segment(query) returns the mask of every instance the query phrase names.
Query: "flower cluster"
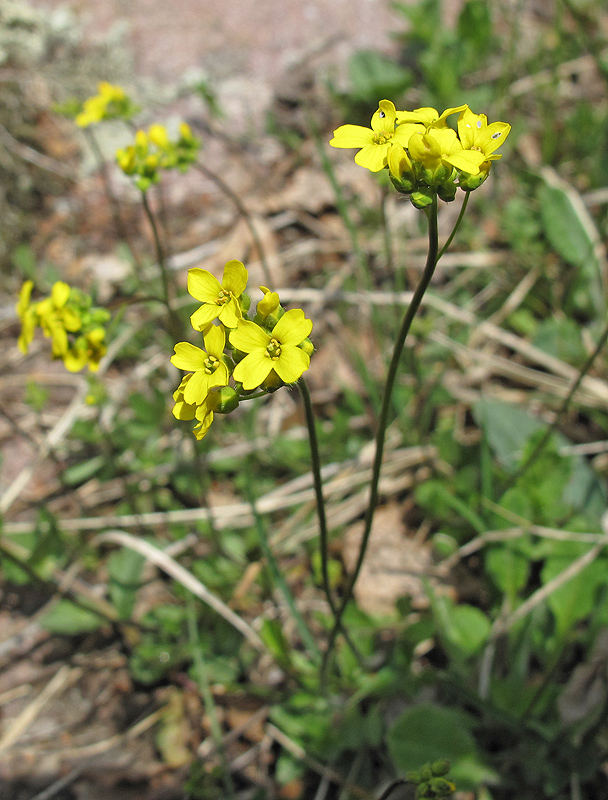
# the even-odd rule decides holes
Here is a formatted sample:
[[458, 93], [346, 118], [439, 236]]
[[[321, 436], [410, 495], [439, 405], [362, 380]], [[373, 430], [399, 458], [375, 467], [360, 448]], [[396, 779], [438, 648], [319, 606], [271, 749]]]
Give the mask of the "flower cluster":
[[260, 286], [263, 295], [251, 320], [248, 315], [251, 300], [245, 293], [249, 274], [241, 262], [233, 260], [226, 263], [221, 284], [209, 271], [196, 268], [188, 270], [188, 293], [202, 304], [191, 316], [192, 327], [203, 334], [204, 350], [187, 342], [177, 343], [171, 361], [174, 366], [187, 372], [173, 396], [175, 403], [173, 414], [179, 420], [197, 420], [193, 431], [197, 439], [203, 439], [213, 421], [214, 413], [228, 413], [236, 408], [240, 401], [274, 391], [282, 386], [296, 383], [309, 366], [314, 347], [308, 337], [313, 325], [301, 309], [283, 310], [277, 293]]
[[[445, 201], [454, 200], [457, 186], [466, 191], [472, 191], [482, 184], [488, 176], [492, 161], [502, 157], [494, 151], [505, 142], [511, 128], [509, 124], [502, 122], [488, 124], [486, 114], [475, 115], [467, 105], [449, 108], [440, 114], [433, 108], [420, 108], [411, 112], [397, 111], [392, 101], [382, 100], [371, 121], [371, 128], [355, 125], [344, 125], [335, 130], [330, 145], [340, 148], [360, 148], [355, 157], [356, 163], [375, 172], [388, 168], [391, 181], [397, 190], [410, 196], [415, 207], [423, 208], [430, 204], [435, 193]], [[458, 112], [457, 132], [448, 126], [447, 117]]]
[[98, 94], [87, 98], [75, 114], [75, 123], [83, 129], [103, 121], [117, 119], [129, 120], [139, 110], [127, 95], [122, 87], [101, 81], [98, 85]]
[[183, 121], [179, 128], [179, 134], [177, 140], [171, 140], [165, 127], [159, 124], [152, 124], [147, 131], [138, 130], [133, 144], [117, 151], [116, 156], [117, 162], [124, 173], [135, 178], [136, 185], [145, 192], [151, 185], [158, 182], [162, 170], [178, 169], [183, 172], [197, 159], [200, 143], [193, 135], [188, 125]]
[[104, 324], [108, 321], [110, 315], [106, 309], [92, 306], [92, 299], [80, 290], [60, 281], [54, 284], [49, 296], [33, 303], [31, 299], [33, 282], [28, 279], [22, 286], [16, 310], [21, 322], [21, 332], [18, 342], [19, 349], [26, 354], [37, 327], [41, 327], [45, 335], [51, 339], [53, 359], [63, 359], [66, 368], [73, 373], [88, 365], [90, 371], [97, 371], [102, 356], [106, 353]]

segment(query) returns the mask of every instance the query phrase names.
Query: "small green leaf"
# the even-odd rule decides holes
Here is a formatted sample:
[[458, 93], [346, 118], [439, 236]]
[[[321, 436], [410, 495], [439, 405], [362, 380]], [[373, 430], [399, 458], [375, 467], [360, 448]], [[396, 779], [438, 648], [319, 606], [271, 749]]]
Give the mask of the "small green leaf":
[[491, 783], [497, 780], [497, 776], [480, 762], [471, 730], [471, 718], [462, 712], [430, 704], [420, 704], [407, 710], [397, 719], [388, 733], [388, 747], [393, 762], [397, 770], [403, 774], [408, 771], [417, 769], [423, 764], [446, 758], [452, 765], [451, 776], [459, 789], [476, 789], [480, 781]]
[[75, 605], [67, 600], [61, 600], [41, 617], [39, 621], [41, 626], [52, 633], [67, 635], [74, 635], [97, 630], [104, 624], [104, 620], [98, 615], [93, 612]]

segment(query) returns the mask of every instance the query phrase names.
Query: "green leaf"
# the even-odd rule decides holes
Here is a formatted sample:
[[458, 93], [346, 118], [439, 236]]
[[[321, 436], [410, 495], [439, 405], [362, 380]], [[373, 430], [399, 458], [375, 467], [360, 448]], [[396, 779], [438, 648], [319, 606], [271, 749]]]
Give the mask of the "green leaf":
[[104, 620], [98, 615], [84, 608], [77, 606], [68, 600], [61, 600], [41, 617], [39, 621], [41, 626], [52, 633], [67, 635], [74, 635], [97, 630], [104, 624]]
[[64, 481], [67, 485], [78, 485], [84, 483], [95, 475], [105, 465], [105, 456], [99, 455], [92, 458], [69, 467], [64, 471], [62, 476]]
[[482, 648], [490, 632], [490, 622], [483, 612], [478, 608], [465, 604], [454, 604], [450, 598], [435, 595], [432, 599], [433, 610], [440, 626], [442, 635], [466, 657], [472, 656]]
[[132, 612], [140, 582], [141, 573], [145, 560], [143, 556], [131, 549], [127, 548], [112, 553], [108, 561], [109, 583], [109, 592], [111, 600], [121, 620], [125, 620], [129, 618]]
[[519, 552], [516, 546], [506, 544], [506, 545], [489, 548], [485, 555], [485, 566], [497, 587], [508, 596], [511, 601], [515, 599], [520, 589], [526, 584], [530, 567], [529, 557]]
[[400, 94], [411, 85], [411, 72], [387, 57], [375, 51], [362, 50], [354, 54], [349, 63], [349, 75], [352, 87], [351, 94], [355, 100], [376, 102], [382, 97], [394, 97]]
[[579, 269], [589, 282], [590, 297], [597, 313], [601, 314], [605, 311], [604, 295], [601, 277], [601, 268], [595, 253], [595, 243], [597, 235], [594, 225], [579, 197], [569, 185], [548, 173], [538, 190], [538, 195], [544, 232], [550, 244], [565, 262]]
[[[555, 618], [558, 637], [562, 637], [578, 622], [586, 618], [593, 612], [598, 589], [608, 583], [608, 561], [604, 558], [598, 558], [577, 575], [549, 594], [547, 602]], [[574, 543], [555, 543], [556, 549], [562, 544], [562, 554], [548, 558], [541, 572], [541, 578], [544, 585], [557, 576], [588, 549], [590, 545], [580, 546]]]
[[470, 730], [471, 726], [471, 719], [466, 713], [430, 704], [420, 704], [405, 711], [395, 722], [388, 733], [388, 744], [390, 755], [395, 767], [401, 774], [417, 769], [423, 764], [441, 759], [448, 759], [452, 766], [450, 776], [456, 782], [458, 789], [469, 790], [476, 789], [480, 781], [491, 784], [497, 780], [497, 776], [480, 762], [475, 742]]

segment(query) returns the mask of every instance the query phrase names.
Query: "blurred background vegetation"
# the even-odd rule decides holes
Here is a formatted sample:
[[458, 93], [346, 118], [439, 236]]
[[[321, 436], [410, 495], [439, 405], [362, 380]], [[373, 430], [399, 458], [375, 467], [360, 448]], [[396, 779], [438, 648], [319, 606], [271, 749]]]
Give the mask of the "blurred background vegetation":
[[[605, 356], [608, 199], [608, 13], [600, 0], [467, 0], [449, 20], [441, 0], [394, 4], [399, 24], [387, 46], [353, 53], [347, 64], [303, 59], [276, 82], [261, 128], [229, 117], [213, 77], [201, 74], [170, 88], [137, 81], [123, 40], [87, 45], [72, 14], [0, 2], [0, 325], [5, 343], [0, 362], [1, 489], [0, 799], [24, 799], [239, 798], [378, 798], [389, 783], [435, 759], [448, 758], [460, 800], [583, 800], [608, 793], [608, 530], [606, 519], [608, 364]], [[186, 268], [199, 265], [219, 275], [226, 259], [242, 259], [251, 271], [250, 286], [265, 282], [263, 260], [285, 306], [300, 305], [314, 322], [311, 384], [326, 475], [333, 587], [338, 595], [355, 560], [380, 389], [399, 318], [424, 265], [425, 231], [419, 213], [393, 192], [385, 174], [373, 176], [327, 145], [332, 130], [345, 122], [367, 125], [381, 98], [407, 109], [468, 104], [474, 112], [511, 123], [513, 130], [488, 182], [473, 195], [459, 236], [441, 262], [403, 358], [370, 552], [345, 622], [360, 654], [340, 642], [330, 680], [320, 683], [318, 654], [333, 620], [323, 598], [307, 438], [297, 394], [284, 391], [221, 420], [201, 446], [170, 414], [178, 373], [169, 363], [174, 343], [162, 323], [152, 241], [137, 193], [117, 172], [112, 155], [133, 132], [108, 122], [90, 139], [58, 110], [95, 92], [99, 79], [123, 83], [142, 109], [136, 124], [187, 122], [203, 141], [201, 163], [207, 171], [164, 178], [153, 197], [186, 323], [196, 304], [185, 293]], [[114, 313], [110, 354], [99, 375], [68, 375], [49, 359], [47, 343], [38, 339], [26, 358], [18, 354], [14, 302], [26, 277], [45, 293], [58, 278], [80, 285]], [[440, 235], [449, 235], [461, 201], [440, 209]], [[210, 593], [245, 623], [243, 631], [205, 600]], [[393, 797], [413, 797], [412, 786], [402, 786]]]

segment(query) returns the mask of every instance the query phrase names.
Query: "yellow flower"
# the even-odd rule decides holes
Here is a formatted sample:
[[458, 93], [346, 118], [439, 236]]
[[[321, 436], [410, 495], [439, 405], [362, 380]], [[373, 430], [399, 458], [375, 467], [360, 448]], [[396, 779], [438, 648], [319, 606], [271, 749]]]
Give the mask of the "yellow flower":
[[67, 370], [71, 372], [77, 372], [87, 365], [91, 372], [97, 372], [101, 359], [105, 354], [107, 350], [104, 342], [105, 336], [105, 329], [98, 327], [77, 338], [75, 342], [69, 347], [63, 357], [64, 364]]
[[237, 329], [230, 332], [229, 339], [233, 347], [248, 354], [236, 366], [233, 374], [234, 380], [241, 383], [246, 391], [259, 387], [269, 378], [274, 379], [273, 371], [284, 384], [294, 384], [310, 365], [310, 356], [298, 347], [309, 335], [312, 329], [312, 321], [305, 318], [304, 312], [300, 309], [293, 309], [285, 313], [277, 323], [270, 334], [251, 321], [241, 321]]
[[27, 279], [21, 288], [19, 296], [19, 300], [16, 306], [16, 310], [21, 322], [21, 332], [18, 341], [18, 346], [22, 353], [27, 354], [29, 346], [33, 339], [38, 320], [35, 308], [30, 302], [33, 285], [33, 281]]
[[119, 116], [130, 108], [130, 103], [122, 87], [101, 81], [98, 85], [98, 94], [85, 100], [83, 104], [83, 110], [76, 116], [75, 121], [79, 127], [86, 128], [105, 119], [110, 119]]
[[82, 326], [82, 320], [75, 310], [66, 305], [70, 297], [71, 290], [69, 285], [62, 281], [58, 281], [52, 287], [51, 296], [37, 303], [36, 310], [44, 334], [52, 339], [52, 348], [53, 356], [63, 358], [68, 350], [68, 341], [67, 332], [78, 332]]
[[171, 363], [178, 368], [189, 371], [193, 373], [183, 388], [183, 400], [187, 405], [196, 406], [201, 405], [205, 400], [211, 388], [217, 386], [224, 386], [228, 384], [229, 372], [224, 359], [225, 336], [224, 329], [220, 326], [211, 325], [204, 336], [204, 342], [208, 352], [187, 342], [181, 342], [175, 345], [175, 354], [171, 359]]
[[397, 126], [406, 123], [416, 123], [424, 125], [425, 129], [434, 128], [442, 128], [447, 127], [447, 117], [454, 113], [462, 112], [469, 107], [465, 104], [457, 107], [447, 108], [440, 116], [436, 109], [429, 107], [418, 108], [411, 112], [403, 111], [396, 112], [396, 116]]
[[453, 155], [462, 151], [462, 146], [459, 141], [456, 132], [450, 128], [429, 128], [427, 132], [423, 134], [418, 133], [413, 135], [410, 140], [408, 149], [411, 160], [422, 164], [428, 174], [423, 175], [424, 180], [432, 181], [437, 180], [441, 181], [448, 178], [452, 171], [453, 161]]
[[222, 284], [208, 271], [197, 268], [188, 270], [188, 293], [203, 304], [191, 317], [191, 324], [195, 330], [202, 330], [216, 318], [224, 325], [229, 328], [236, 328], [238, 323], [242, 318], [242, 312], [239, 300], [247, 285], [248, 273], [243, 264], [236, 260], [231, 260], [225, 264], [223, 275]]
[[355, 163], [374, 172], [381, 171], [387, 164], [387, 159], [390, 148], [394, 144], [399, 144], [406, 148], [410, 137], [415, 132], [424, 131], [424, 127], [420, 124], [397, 124], [397, 116], [394, 104], [386, 99], [379, 102], [379, 109], [374, 114], [371, 121], [371, 129], [356, 125], [344, 125], [335, 130], [333, 137], [329, 143], [332, 147], [345, 148], [361, 148], [355, 157]]
[[197, 423], [194, 428], [193, 431], [197, 440], [202, 440], [208, 431], [213, 421], [214, 415], [213, 411], [204, 402], [200, 405], [185, 402], [184, 394], [194, 373], [189, 373], [182, 379], [178, 388], [173, 395], [175, 403], [173, 410], [173, 415], [180, 420], [188, 420], [197, 419]]
[[459, 169], [463, 171], [474, 175], [482, 171], [481, 166], [484, 162], [500, 159], [503, 155], [493, 152], [503, 144], [511, 129], [509, 123], [499, 122], [494, 122], [488, 125], [486, 114], [476, 115], [467, 108], [459, 115], [458, 126], [458, 133], [463, 150], [454, 156], [451, 163]]

